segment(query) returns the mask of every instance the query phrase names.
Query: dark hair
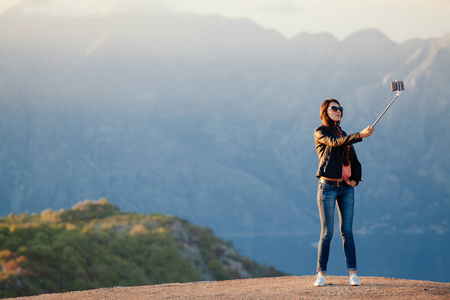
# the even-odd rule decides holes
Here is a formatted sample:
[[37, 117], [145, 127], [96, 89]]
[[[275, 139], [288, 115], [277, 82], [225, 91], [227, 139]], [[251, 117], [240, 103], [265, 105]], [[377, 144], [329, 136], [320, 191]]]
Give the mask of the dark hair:
[[[339, 136], [341, 135], [341, 131], [339, 126], [341, 122], [336, 122], [336, 123], [332, 120], [330, 118], [327, 112], [328, 111], [328, 107], [330, 103], [335, 102], [340, 106], [341, 106], [338, 100], [334, 99], [326, 99], [322, 104], [320, 110], [320, 115], [323, 125], [329, 127], [335, 134]], [[350, 164], [349, 157], [350, 148], [350, 146], [343, 147], [343, 163], [344, 165], [348, 165]], [[343, 112], [341, 112], [341, 119], [343, 115]]]
[[[328, 107], [331, 102], [335, 102], [340, 106], [341, 106], [338, 100], [334, 99], [326, 99], [322, 104], [320, 108], [320, 117], [323, 125], [328, 127], [337, 132], [339, 131], [337, 126], [339, 126], [340, 122], [335, 123], [329, 116], [327, 112], [328, 111]], [[341, 119], [343, 115], [343, 112], [341, 112]]]

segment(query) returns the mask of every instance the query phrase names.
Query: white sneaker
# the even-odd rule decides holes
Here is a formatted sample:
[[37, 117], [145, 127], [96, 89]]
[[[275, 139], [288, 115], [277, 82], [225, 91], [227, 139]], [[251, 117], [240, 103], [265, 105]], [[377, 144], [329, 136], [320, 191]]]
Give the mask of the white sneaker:
[[361, 284], [359, 280], [357, 275], [355, 274], [354, 274], [350, 276], [349, 282], [351, 286], [360, 286]]
[[316, 281], [314, 282], [314, 286], [318, 287], [320, 286], [324, 286], [325, 282], [325, 276], [321, 275], [323, 274], [318, 274], [317, 277]]

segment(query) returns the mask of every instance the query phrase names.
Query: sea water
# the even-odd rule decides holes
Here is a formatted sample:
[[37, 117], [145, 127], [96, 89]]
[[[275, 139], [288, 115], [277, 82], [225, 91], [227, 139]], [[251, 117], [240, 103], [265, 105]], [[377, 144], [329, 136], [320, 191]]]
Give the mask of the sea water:
[[[362, 276], [373, 276], [446, 282], [450, 282], [450, 273], [447, 268], [450, 264], [450, 234], [409, 234], [401, 235], [381, 234], [354, 234], [357, 254], [358, 274]], [[310, 234], [288, 234], [260, 236], [229, 236], [224, 238], [232, 241], [235, 248], [243, 255], [263, 264], [274, 266], [278, 270], [294, 275], [308, 275], [316, 273], [318, 239], [320, 233], [316, 235]], [[333, 236], [330, 253], [327, 274], [340, 276], [347, 275], [346, 266], [341, 237], [338, 233]]]

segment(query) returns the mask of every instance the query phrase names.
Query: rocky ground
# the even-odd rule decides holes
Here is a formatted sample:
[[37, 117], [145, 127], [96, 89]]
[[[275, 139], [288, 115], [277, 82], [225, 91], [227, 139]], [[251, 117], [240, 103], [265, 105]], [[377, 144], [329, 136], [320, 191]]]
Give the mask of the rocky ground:
[[112, 299], [309, 299], [313, 298], [322, 299], [444, 299], [450, 299], [450, 283], [444, 283], [375, 277], [360, 277], [362, 286], [348, 286], [348, 277], [334, 276], [327, 276], [325, 287], [313, 287], [315, 276], [287, 276], [285, 277], [233, 280], [228, 281], [163, 284], [159, 285], [132, 287], [123, 287], [105, 288], [93, 290], [72, 292], [57, 294], [50, 294], [28, 297], [14, 298], [16, 299], [39, 300]]

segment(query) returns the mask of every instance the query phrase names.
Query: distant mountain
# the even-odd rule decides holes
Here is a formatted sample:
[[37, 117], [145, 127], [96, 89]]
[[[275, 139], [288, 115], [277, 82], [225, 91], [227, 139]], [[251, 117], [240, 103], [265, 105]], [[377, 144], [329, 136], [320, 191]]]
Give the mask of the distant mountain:
[[357, 189], [357, 229], [361, 233], [384, 232], [440, 233], [449, 231], [448, 219], [450, 188], [445, 184], [446, 173], [450, 170], [449, 71], [450, 57], [449, 36], [428, 40], [413, 40], [400, 44], [391, 41], [380, 31], [370, 29], [357, 32], [340, 42], [327, 33], [316, 35], [301, 34], [289, 40], [272, 30], [266, 30], [247, 20], [183, 14], [135, 15], [128, 14], [65, 18], [16, 13], [0, 16], [0, 193], [1, 201], [0, 214], [38, 212], [49, 207], [55, 210], [73, 205], [81, 199], [106, 197], [126, 212], [135, 212], [172, 214], [211, 228], [219, 235], [268, 235], [317, 231], [318, 219], [315, 196], [317, 159], [313, 143], [313, 132], [320, 122], [318, 113], [321, 102], [330, 97], [339, 99], [346, 110], [342, 126], [349, 133], [356, 132], [373, 123], [392, 98], [389, 81], [405, 80], [405, 91], [379, 123], [372, 137], [355, 146], [363, 166], [364, 181]]
[[242, 256], [229, 244], [214, 236], [210, 229], [192, 225], [184, 220], [173, 217], [156, 214], [148, 215], [124, 213], [103, 198], [98, 201], [85, 201], [79, 203], [69, 210], [52, 211], [51, 209], [44, 210], [40, 215], [32, 214], [10, 215], [6, 218], [0, 218], [1, 237], [0, 242], [0, 285], [2, 298], [90, 289], [105, 287], [143, 285], [173, 282], [189, 282], [203, 280], [218, 280], [275, 276], [285, 275], [273, 268], [258, 264], [251, 260]]

